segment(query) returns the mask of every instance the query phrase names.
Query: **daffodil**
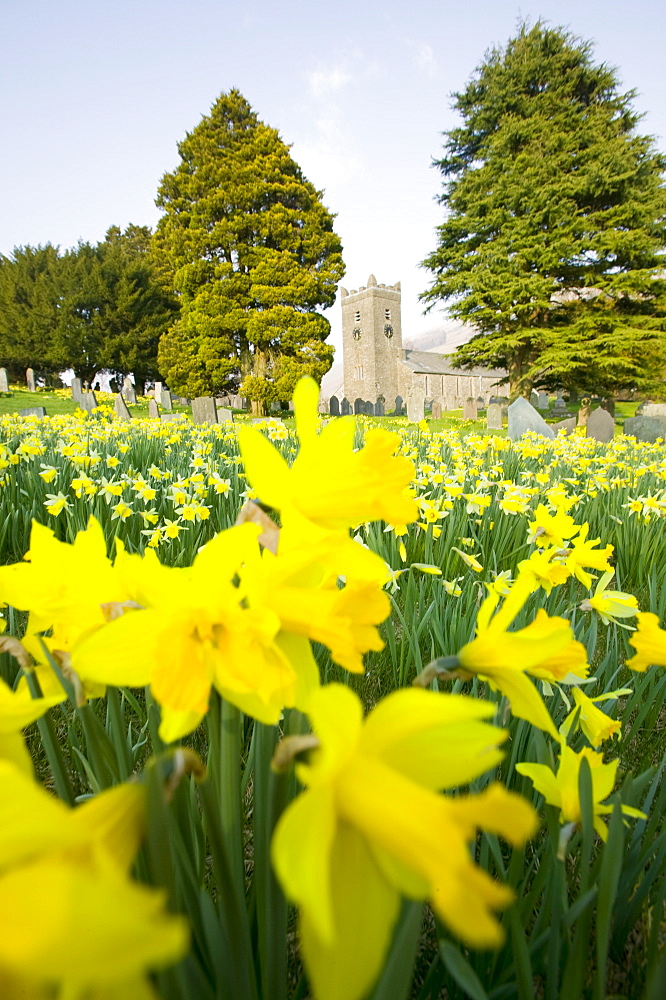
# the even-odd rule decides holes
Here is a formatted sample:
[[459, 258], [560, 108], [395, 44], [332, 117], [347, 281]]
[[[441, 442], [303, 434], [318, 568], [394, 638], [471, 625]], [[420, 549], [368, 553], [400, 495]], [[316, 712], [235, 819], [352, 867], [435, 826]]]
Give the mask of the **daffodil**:
[[607, 626], [612, 622], [622, 628], [633, 630], [632, 626], [620, 622], [617, 618], [626, 618], [635, 617], [639, 611], [637, 599], [634, 595], [618, 591], [612, 591], [607, 589], [614, 575], [614, 569], [603, 574], [596, 586], [593, 596], [584, 600], [579, 607], [584, 611], [596, 611]]
[[[556, 774], [546, 765], [527, 763], [516, 764], [516, 770], [530, 779], [536, 790], [543, 795], [547, 803], [560, 808], [560, 822], [581, 823], [582, 817], [579, 793], [579, 774], [582, 760], [586, 759], [591, 769], [594, 828], [604, 841], [607, 837], [607, 827], [601, 816], [612, 812], [612, 806], [602, 803], [613, 791], [619, 760], [603, 763], [603, 755], [589, 748], [576, 752], [562, 742], [559, 766]], [[639, 818], [646, 818], [643, 812], [623, 804], [622, 810], [625, 814]]]
[[591, 698], [579, 688], [573, 687], [573, 694], [575, 707], [566, 718], [560, 728], [560, 733], [564, 736], [568, 735], [576, 719], [578, 725], [593, 747], [597, 748], [602, 742], [619, 734], [621, 730], [621, 721], [612, 719], [597, 707], [597, 703], [610, 700], [614, 700], [623, 695], [630, 694], [632, 689], [622, 689], [604, 694]]
[[534, 520], [528, 525], [529, 535], [528, 541], [535, 542], [540, 549], [554, 545], [562, 547], [564, 541], [571, 538], [578, 533], [579, 527], [574, 522], [573, 518], [561, 510], [556, 510], [555, 514], [551, 514], [545, 505], [539, 505], [534, 514]]
[[475, 947], [497, 946], [504, 932], [491, 912], [509, 904], [512, 893], [475, 866], [468, 848], [479, 826], [501, 835], [516, 845], [534, 833], [534, 814], [524, 801], [495, 783], [478, 796], [443, 797], [437, 791], [465, 783], [497, 763], [501, 755], [497, 747], [507, 734], [485, 722], [490, 707], [475, 700], [411, 689], [397, 691], [381, 701], [364, 722], [361, 702], [349, 688], [335, 684], [316, 690], [308, 706], [315, 737], [308, 761], [297, 765], [297, 777], [307, 789], [291, 803], [278, 822], [272, 845], [273, 865], [287, 897], [299, 906], [302, 952], [317, 1000], [358, 1000], [368, 992], [380, 972], [403, 895], [413, 899], [429, 898], [437, 915], [468, 944]]
[[46, 697], [33, 698], [30, 693], [26, 679], [22, 678], [16, 689], [12, 690], [4, 681], [0, 680], [0, 759], [12, 762], [31, 776], [33, 772], [32, 762], [20, 731], [45, 714], [49, 708], [63, 701], [66, 696], [64, 690], [57, 694]]
[[642, 613], [638, 612], [637, 617], [638, 626], [629, 638], [629, 642], [636, 650], [635, 655], [626, 662], [627, 667], [638, 672], [644, 672], [648, 666], [652, 665], [666, 667], [666, 631], [659, 626], [659, 619], [657, 615], [649, 612]]
[[371, 429], [366, 433], [364, 447], [354, 450], [355, 422], [352, 416], [332, 421], [317, 434], [319, 420], [317, 412], [319, 389], [314, 379], [304, 378], [298, 384], [294, 393], [296, 423], [300, 444], [298, 455], [290, 467], [277, 449], [255, 428], [241, 427], [238, 438], [248, 479], [263, 502], [281, 511], [283, 523], [295, 512], [319, 527], [330, 530], [346, 529], [367, 521], [381, 519], [390, 524], [404, 524], [415, 520], [418, 514], [416, 503], [406, 492], [414, 476], [413, 464], [402, 456], [393, 457], [400, 443], [398, 435], [379, 429]]
[[604, 549], [596, 548], [600, 542], [599, 538], [588, 541], [589, 524], [585, 523], [569, 548], [562, 550], [565, 555], [565, 564], [570, 573], [576, 577], [585, 587], [591, 588], [593, 576], [586, 571], [586, 566], [603, 572], [611, 570], [609, 560], [613, 553], [613, 545], [607, 545]]
[[166, 913], [164, 894], [131, 881], [127, 873], [139, 845], [143, 825], [144, 795], [140, 785], [122, 785], [104, 793], [73, 810], [52, 797], [11, 764], [0, 760], [0, 982], [6, 987], [2, 996], [48, 998], [55, 989], [76, 1000], [95, 995], [98, 988], [110, 991], [123, 985], [132, 996], [145, 996], [144, 973], [179, 960], [187, 950], [187, 930], [183, 918]]
[[534, 588], [541, 587], [549, 594], [554, 586], [558, 586], [566, 582], [570, 575], [570, 570], [558, 557], [559, 550], [554, 547], [547, 549], [537, 549], [528, 559], [521, 561], [518, 565], [519, 572], [529, 576], [533, 582]]

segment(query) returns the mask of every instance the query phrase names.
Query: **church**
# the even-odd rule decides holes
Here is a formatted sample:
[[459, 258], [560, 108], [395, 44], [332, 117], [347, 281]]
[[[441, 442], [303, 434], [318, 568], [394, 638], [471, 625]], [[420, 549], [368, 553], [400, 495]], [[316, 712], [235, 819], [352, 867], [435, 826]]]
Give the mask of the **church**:
[[451, 366], [451, 354], [404, 349], [401, 322], [401, 282], [391, 285], [379, 284], [371, 273], [366, 285], [354, 291], [341, 288], [344, 385], [335, 393], [341, 403], [344, 396], [353, 408], [355, 400], [383, 402], [387, 413], [393, 411], [398, 396], [406, 403], [411, 399], [417, 408], [429, 404], [442, 410], [459, 409], [470, 396], [486, 406], [491, 396], [507, 393], [498, 383], [507, 373], [503, 371], [479, 368], [460, 372]]

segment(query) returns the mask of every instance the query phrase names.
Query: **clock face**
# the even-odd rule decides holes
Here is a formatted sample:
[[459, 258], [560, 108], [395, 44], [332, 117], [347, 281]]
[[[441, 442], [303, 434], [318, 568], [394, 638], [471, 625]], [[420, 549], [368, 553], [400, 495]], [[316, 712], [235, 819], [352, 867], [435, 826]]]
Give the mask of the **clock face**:
[[353, 339], [357, 341], [360, 340], [361, 336], [361, 330], [359, 327], [355, 327], [357, 328], [354, 328], [352, 333]]
[[392, 325], [387, 323], [384, 327], [384, 332], [386, 337], [390, 339], [393, 335], [393, 329]]

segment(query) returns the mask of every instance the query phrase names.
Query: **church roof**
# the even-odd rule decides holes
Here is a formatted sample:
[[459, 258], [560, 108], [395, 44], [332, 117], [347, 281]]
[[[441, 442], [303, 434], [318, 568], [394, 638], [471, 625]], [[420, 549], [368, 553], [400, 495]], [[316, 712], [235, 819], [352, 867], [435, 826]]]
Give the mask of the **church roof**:
[[507, 375], [506, 371], [499, 369], [492, 369], [477, 367], [470, 369], [462, 369], [454, 368], [452, 364], [453, 354], [447, 355], [430, 352], [410, 350], [404, 350], [403, 363], [414, 373], [428, 374], [467, 375], [503, 378]]

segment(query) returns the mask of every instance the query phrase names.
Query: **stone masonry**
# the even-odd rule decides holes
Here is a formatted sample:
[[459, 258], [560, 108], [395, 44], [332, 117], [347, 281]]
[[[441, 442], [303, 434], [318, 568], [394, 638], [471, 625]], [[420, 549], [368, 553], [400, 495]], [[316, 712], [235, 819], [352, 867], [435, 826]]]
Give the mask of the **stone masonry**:
[[399, 368], [403, 356], [401, 318], [401, 296], [400, 283], [390, 286], [377, 283], [375, 276], [370, 274], [367, 285], [349, 292], [341, 287], [344, 382], [346, 398], [377, 399], [381, 394], [387, 399], [394, 399], [399, 391]]

